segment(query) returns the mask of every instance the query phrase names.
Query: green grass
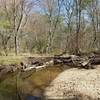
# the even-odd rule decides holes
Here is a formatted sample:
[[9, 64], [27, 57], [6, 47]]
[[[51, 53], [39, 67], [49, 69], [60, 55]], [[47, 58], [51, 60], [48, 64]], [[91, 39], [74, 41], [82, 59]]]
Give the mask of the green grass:
[[6, 64], [4, 65], [11, 64], [18, 64], [23, 60], [24, 56], [0, 56], [0, 64]]

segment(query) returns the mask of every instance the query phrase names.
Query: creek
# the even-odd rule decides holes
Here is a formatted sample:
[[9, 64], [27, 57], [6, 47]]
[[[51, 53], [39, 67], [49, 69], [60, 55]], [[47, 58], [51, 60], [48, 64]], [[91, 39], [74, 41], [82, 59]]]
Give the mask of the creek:
[[44, 97], [43, 94], [45, 90], [45, 89], [51, 82], [52, 81], [64, 70], [60, 67], [56, 66], [52, 66], [38, 71], [33, 70], [25, 72], [18, 71], [16, 72], [7, 74], [6, 76], [1, 78], [0, 81], [0, 100], [39, 100]]

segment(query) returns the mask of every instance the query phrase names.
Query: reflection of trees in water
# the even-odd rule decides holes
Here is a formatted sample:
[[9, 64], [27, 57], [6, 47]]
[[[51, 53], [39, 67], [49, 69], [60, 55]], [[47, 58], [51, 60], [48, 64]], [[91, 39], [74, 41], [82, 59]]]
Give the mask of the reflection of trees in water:
[[[41, 70], [36, 72], [33, 70], [34, 71], [24, 72], [16, 72], [11, 74], [11, 75], [9, 74], [6, 76], [5, 77], [1, 82], [0, 85], [0, 95], [3, 97], [0, 97], [0, 99], [1, 100], [1, 98], [3, 98], [2, 100], [27, 100], [28, 97], [29, 99], [30, 100], [30, 98], [39, 98], [37, 97], [41, 98], [42, 97], [43, 99], [44, 95], [43, 96], [45, 88], [51, 83], [51, 81], [63, 70], [57, 67], [49, 67], [51, 68]], [[2, 91], [1, 89], [2, 87]], [[6, 99], [7, 98], [9, 99]]]

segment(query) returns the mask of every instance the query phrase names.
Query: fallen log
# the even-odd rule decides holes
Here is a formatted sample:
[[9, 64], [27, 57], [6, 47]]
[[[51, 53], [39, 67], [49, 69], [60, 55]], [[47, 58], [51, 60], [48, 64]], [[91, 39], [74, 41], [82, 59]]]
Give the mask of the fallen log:
[[89, 58], [92, 65], [96, 65], [100, 64], [100, 55], [95, 55], [91, 57], [89, 57]]
[[54, 64], [63, 64], [76, 66], [85, 67], [85, 66], [90, 67], [93, 65], [99, 65], [100, 63], [100, 55], [95, 55], [91, 57], [87, 56], [79, 56], [73, 55], [69, 55], [69, 57], [57, 57], [59, 56], [54, 57]]
[[24, 71], [28, 71], [34, 69], [38, 70], [46, 67], [59, 64], [64, 65], [72, 66], [77, 67], [91, 69], [89, 68], [93, 68], [94, 65], [99, 65], [100, 63], [100, 55], [97, 55], [93, 54], [95, 55], [90, 56], [92, 55], [80, 55], [82, 56], [74, 55], [68, 55], [65, 57], [66, 56], [61, 56], [47, 57], [40, 57], [36, 58], [34, 57], [28, 58], [29, 62], [28, 61], [26, 62], [27, 61], [21, 62], [22, 70]]
[[70, 55], [69, 57], [55, 57], [54, 60], [54, 64], [64, 64], [72, 66], [85, 66], [89, 63], [89, 59], [88, 61], [87, 59], [83, 57], [81, 58], [77, 56]]
[[[53, 64], [53, 60], [49, 60], [51, 61], [47, 61], [43, 63], [42, 63], [38, 61], [34, 62], [34, 65], [32, 62], [32, 65], [28, 65], [28, 63], [26, 67], [26, 63], [25, 65], [22, 61], [21, 64], [22, 68], [21, 66], [22, 71], [29, 71], [33, 69], [37, 70], [50, 66], [54, 65]], [[40, 57], [39, 61], [41, 59]]]

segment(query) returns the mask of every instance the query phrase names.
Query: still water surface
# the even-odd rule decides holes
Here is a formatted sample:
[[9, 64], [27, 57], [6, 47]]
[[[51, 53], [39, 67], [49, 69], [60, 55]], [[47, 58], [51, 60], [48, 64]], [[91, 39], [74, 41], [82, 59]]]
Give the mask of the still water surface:
[[44, 97], [43, 94], [45, 90], [45, 89], [51, 82], [52, 81], [63, 71], [63, 69], [57, 66], [53, 66], [46, 69], [43, 69], [39, 71], [31, 70], [33, 71], [25, 72], [21, 72], [19, 71], [15, 73], [9, 74], [3, 78], [0, 82], [0, 100], [42, 100], [40, 99]]

